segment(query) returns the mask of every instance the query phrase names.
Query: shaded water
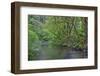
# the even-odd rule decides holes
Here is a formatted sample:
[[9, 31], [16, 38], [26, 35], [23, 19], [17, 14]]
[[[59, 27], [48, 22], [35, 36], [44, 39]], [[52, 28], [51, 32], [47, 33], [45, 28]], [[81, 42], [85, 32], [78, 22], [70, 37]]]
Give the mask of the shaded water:
[[76, 59], [83, 58], [87, 58], [87, 50], [78, 50], [70, 48], [64, 47], [51, 47], [43, 45], [42, 45], [40, 49], [39, 56], [38, 55], [38, 60], [43, 60], [56, 59], [75, 59], [78, 58]]

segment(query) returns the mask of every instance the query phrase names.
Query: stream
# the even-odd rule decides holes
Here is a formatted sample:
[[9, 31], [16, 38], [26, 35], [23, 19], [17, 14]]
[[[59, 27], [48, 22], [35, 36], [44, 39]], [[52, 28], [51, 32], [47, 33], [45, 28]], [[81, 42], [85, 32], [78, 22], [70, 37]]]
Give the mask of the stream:
[[41, 47], [39, 49], [39, 53], [38, 60], [44, 60], [57, 59], [74, 59], [85, 58], [89, 57], [87, 55], [87, 50], [79, 50], [65, 47], [51, 47], [47, 45], [41, 45]]

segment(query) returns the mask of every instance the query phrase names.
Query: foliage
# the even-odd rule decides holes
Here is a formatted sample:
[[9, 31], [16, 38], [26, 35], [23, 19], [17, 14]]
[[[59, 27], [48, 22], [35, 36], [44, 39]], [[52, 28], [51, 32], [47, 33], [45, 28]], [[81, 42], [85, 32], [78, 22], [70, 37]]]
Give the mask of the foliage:
[[87, 18], [85, 17], [76, 17], [60, 16], [49, 16], [33, 15], [29, 15], [28, 18], [28, 44], [29, 56], [29, 60], [36, 59], [38, 56], [40, 52], [39, 51], [39, 47], [40, 49], [41, 45], [53, 46], [60, 47], [58, 46], [62, 47], [75, 48], [87, 48]]
[[85, 48], [83, 47], [87, 44], [85, 44], [86, 40], [86, 32], [84, 24], [82, 21], [83, 21], [83, 18], [81, 17], [57, 17], [52, 16], [48, 17], [48, 19], [45, 24], [45, 28], [49, 30], [52, 34], [53, 35], [52, 42], [54, 45], [65, 46], [70, 47]]

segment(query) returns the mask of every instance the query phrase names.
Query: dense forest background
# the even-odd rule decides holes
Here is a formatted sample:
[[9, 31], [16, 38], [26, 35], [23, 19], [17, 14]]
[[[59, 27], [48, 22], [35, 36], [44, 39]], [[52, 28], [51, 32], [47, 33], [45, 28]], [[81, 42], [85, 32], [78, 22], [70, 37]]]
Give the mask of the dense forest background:
[[[37, 60], [54, 59], [62, 59], [66, 58], [64, 59], [71, 58], [83, 58], [87, 57], [87, 22], [88, 18], [86, 17], [79, 17], [63, 16], [54, 16], [32, 15], [28, 15], [28, 60]], [[75, 56], [73, 55], [74, 53], [75, 55]], [[79, 52], [74, 52], [77, 51]], [[85, 53], [84, 51], [85, 49]]]

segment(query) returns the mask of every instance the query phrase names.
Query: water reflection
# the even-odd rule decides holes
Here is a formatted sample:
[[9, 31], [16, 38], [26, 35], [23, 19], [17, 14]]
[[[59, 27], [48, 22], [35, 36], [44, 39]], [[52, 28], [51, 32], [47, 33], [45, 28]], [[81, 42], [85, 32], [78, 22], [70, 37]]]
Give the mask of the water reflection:
[[40, 49], [39, 47], [39, 53], [38, 60], [43, 60], [56, 59], [74, 59], [79, 58], [77, 59], [82, 58], [87, 58], [87, 50], [82, 50], [84, 49], [80, 50], [75, 49], [64, 47], [51, 47], [43, 45], [42, 45]]

